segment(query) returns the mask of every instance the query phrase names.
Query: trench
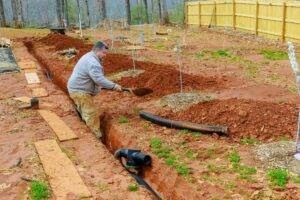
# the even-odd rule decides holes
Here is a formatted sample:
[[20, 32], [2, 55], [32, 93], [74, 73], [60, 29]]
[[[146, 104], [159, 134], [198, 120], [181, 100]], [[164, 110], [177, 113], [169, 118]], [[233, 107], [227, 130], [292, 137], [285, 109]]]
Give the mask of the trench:
[[[172, 168], [168, 166], [155, 155], [148, 152], [144, 152], [150, 155], [152, 159], [152, 163], [150, 167], [145, 167], [142, 174], [142, 178], [164, 199], [180, 200], [183, 199], [206, 199], [201, 195], [200, 191], [197, 191], [192, 185], [188, 183], [186, 179], [180, 175]], [[126, 132], [118, 127], [118, 123], [111, 117], [107, 115], [102, 119], [101, 128], [103, 131], [105, 136], [103, 142], [108, 150], [114, 155], [115, 151], [121, 148], [127, 148], [136, 149], [137, 143], [130, 138], [126, 136]], [[24, 43], [30, 53], [34, 56], [41, 66], [47, 79], [51, 81], [67, 94], [66, 78], [63, 73], [57, 73], [52, 67], [52, 63], [42, 56], [35, 50], [34, 45], [31, 41], [25, 41]]]

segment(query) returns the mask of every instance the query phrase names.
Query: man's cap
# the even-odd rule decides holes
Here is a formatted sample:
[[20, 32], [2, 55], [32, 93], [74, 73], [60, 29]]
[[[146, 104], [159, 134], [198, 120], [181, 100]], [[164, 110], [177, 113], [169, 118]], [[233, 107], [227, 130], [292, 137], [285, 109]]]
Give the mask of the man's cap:
[[108, 45], [106, 44], [102, 41], [98, 41], [94, 44], [94, 48], [105, 49], [109, 49]]

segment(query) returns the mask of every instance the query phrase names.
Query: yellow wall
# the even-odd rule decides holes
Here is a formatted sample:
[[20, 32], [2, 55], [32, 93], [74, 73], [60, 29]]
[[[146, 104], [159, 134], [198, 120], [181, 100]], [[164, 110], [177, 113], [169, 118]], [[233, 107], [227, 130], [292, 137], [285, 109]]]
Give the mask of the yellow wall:
[[300, 43], [300, 1], [289, 1], [285, 3], [283, 1], [275, 0], [270, 1], [264, 0], [252, 1], [254, 0], [220, 0], [212, 1], [208, 1], [190, 2], [186, 3], [186, 22], [188, 25], [205, 26], [211, 25], [214, 26], [219, 26], [232, 27], [236, 29], [250, 32], [262, 36], [274, 39], [279, 39], [285, 41], [292, 41]]

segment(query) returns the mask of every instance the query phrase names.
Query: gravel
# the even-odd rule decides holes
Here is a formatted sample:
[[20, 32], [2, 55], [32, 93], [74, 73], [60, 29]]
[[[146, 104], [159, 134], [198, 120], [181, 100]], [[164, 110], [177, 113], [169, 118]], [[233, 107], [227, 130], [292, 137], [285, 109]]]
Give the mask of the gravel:
[[299, 161], [294, 158], [295, 150], [295, 142], [287, 141], [281, 141], [277, 142], [265, 144], [264, 144], [257, 146], [253, 151], [254, 154], [257, 159], [262, 162], [262, 164], [263, 168], [268, 169], [280, 168], [289, 170], [292, 173], [300, 175], [300, 161]]
[[196, 104], [200, 102], [204, 102], [209, 101], [213, 99], [211, 95], [207, 94], [195, 93], [174, 93], [176, 94], [172, 94], [165, 96], [159, 100], [159, 104], [161, 107], [165, 107], [170, 108], [174, 111], [178, 111], [183, 110], [194, 104]]
[[124, 77], [135, 77], [144, 72], [144, 70], [135, 69], [134, 71], [134, 69], [130, 69], [130, 70], [118, 72], [110, 75], [109, 74], [108, 79], [109, 79], [113, 81], [119, 80], [123, 78]]

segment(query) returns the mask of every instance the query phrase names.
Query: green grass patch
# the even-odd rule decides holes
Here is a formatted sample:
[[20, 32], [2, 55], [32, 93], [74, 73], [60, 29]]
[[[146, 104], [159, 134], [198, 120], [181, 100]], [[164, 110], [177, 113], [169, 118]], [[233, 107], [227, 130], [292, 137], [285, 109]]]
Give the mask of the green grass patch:
[[180, 164], [176, 164], [175, 169], [176, 167], [176, 171], [180, 174], [184, 176], [186, 176], [190, 174], [190, 170], [185, 164], [181, 163]]
[[158, 43], [160, 44], [157, 44], [154, 48], [158, 50], [164, 50], [166, 48], [164, 44]]
[[269, 179], [273, 185], [278, 186], [284, 188], [285, 188], [286, 184], [287, 184], [289, 175], [288, 176], [288, 171], [284, 169], [279, 169], [280, 168], [276, 169], [273, 169], [268, 171], [267, 175]]
[[138, 185], [136, 184], [129, 184], [128, 186], [128, 190], [132, 192], [134, 192], [138, 190]]
[[296, 184], [300, 184], [300, 176], [295, 177], [293, 178], [293, 182]]
[[233, 56], [231, 54], [228, 50], [217, 50], [219, 51], [215, 51], [211, 53], [212, 58], [229, 57]]
[[200, 132], [195, 132], [185, 129], [180, 130], [178, 133], [181, 134], [189, 134], [193, 136], [193, 137], [197, 137], [196, 138], [201, 136], [203, 134]]
[[122, 124], [123, 123], [128, 123], [129, 121], [127, 117], [123, 116], [119, 116], [118, 121], [118, 123]]
[[249, 145], [258, 144], [261, 142], [255, 138], [247, 137], [243, 137], [240, 142], [242, 143], [240, 144]]
[[[165, 163], [169, 166], [171, 166], [175, 168], [178, 173], [184, 176], [186, 176], [190, 173], [190, 169], [181, 161], [179, 156], [177, 155], [175, 155], [174, 150], [170, 147], [162, 142], [161, 139], [153, 137], [150, 141], [150, 145], [153, 152], [160, 158], [164, 158]], [[188, 155], [191, 156], [191, 154], [192, 153], [188, 152]], [[194, 155], [194, 153], [192, 152], [193, 153], [192, 158]]]
[[229, 154], [229, 158], [230, 162], [234, 165], [237, 165], [240, 161], [241, 159], [239, 155], [236, 151], [233, 151], [233, 152]]
[[47, 184], [39, 181], [33, 181], [32, 183], [31, 181], [30, 188], [30, 196], [31, 200], [39, 200], [48, 199], [50, 196], [50, 192], [48, 188]]
[[226, 188], [230, 190], [232, 190], [236, 188], [237, 187], [236, 183], [232, 182], [228, 182], [227, 184], [226, 182]]
[[284, 60], [288, 59], [288, 54], [286, 52], [280, 51], [274, 51], [266, 49], [265, 50], [261, 50], [260, 54], [261, 54], [266, 58], [272, 60]]

